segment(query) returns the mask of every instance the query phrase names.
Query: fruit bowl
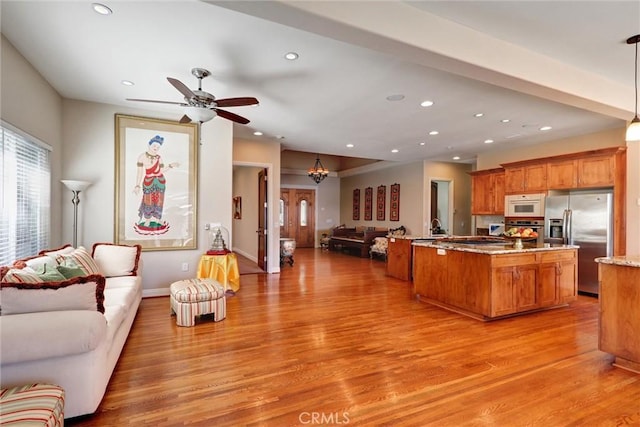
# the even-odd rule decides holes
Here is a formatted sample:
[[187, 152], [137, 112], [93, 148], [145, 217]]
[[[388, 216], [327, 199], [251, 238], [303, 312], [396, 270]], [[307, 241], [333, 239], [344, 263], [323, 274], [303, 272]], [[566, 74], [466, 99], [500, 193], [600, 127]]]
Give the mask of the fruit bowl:
[[519, 236], [503, 235], [505, 239], [514, 241], [514, 248], [517, 249], [523, 249], [523, 241], [533, 241], [537, 240], [537, 237], [528, 236], [526, 237]]

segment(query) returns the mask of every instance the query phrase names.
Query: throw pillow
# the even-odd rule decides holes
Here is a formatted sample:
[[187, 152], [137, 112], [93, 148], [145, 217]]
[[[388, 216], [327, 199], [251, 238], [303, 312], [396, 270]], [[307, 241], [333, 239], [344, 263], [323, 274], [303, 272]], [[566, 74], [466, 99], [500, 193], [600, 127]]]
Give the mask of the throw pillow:
[[27, 268], [8, 268], [6, 272], [2, 278], [2, 282], [13, 283], [38, 283], [42, 282], [42, 280], [35, 271]]
[[5, 315], [36, 312], [73, 310], [96, 310], [104, 314], [104, 297], [105, 277], [100, 275], [90, 275], [58, 282], [24, 283], [10, 283], [4, 282], [0, 283], [0, 299], [1, 303], [0, 314]]
[[129, 276], [137, 274], [138, 265], [141, 251], [141, 245], [119, 245], [108, 243], [96, 243], [93, 247], [92, 255], [102, 274], [107, 277]]
[[84, 276], [86, 275], [84, 270], [78, 267], [69, 267], [61, 265], [57, 266], [58, 273], [59, 272], [63, 275], [65, 279], [71, 279], [71, 278]]
[[78, 247], [78, 248], [69, 253], [61, 254], [57, 255], [56, 259], [59, 265], [70, 267], [77, 267], [82, 269], [85, 273], [85, 275], [99, 274], [101, 273], [100, 269], [91, 256], [84, 247]]
[[36, 273], [43, 282], [58, 282], [66, 280], [66, 277], [58, 271], [55, 267], [51, 267], [44, 264], [42, 270], [37, 270]]

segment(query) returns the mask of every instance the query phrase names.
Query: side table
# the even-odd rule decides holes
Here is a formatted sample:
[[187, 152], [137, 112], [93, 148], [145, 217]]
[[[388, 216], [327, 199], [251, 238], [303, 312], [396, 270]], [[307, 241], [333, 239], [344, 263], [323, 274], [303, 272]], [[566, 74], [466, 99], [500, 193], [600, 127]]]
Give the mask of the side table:
[[238, 266], [237, 257], [235, 253], [231, 252], [223, 255], [202, 255], [199, 262], [197, 274], [197, 278], [210, 278], [215, 280], [224, 286], [225, 290], [231, 289], [234, 293], [240, 289], [240, 278]]

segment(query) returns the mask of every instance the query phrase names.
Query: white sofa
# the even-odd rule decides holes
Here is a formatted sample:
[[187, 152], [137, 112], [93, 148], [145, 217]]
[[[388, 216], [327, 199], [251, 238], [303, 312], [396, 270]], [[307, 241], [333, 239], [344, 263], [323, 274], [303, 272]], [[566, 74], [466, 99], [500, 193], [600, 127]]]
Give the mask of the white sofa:
[[[1, 272], [0, 302], [0, 387], [6, 388], [34, 382], [46, 382], [61, 386], [65, 393], [65, 419], [95, 412], [103, 397], [110, 378], [135, 318], [142, 296], [141, 278], [138, 274], [141, 246], [95, 244], [90, 256], [84, 248], [65, 247], [54, 251], [42, 251], [39, 256], [16, 263], [11, 268], [3, 267]], [[87, 261], [87, 274], [62, 281], [30, 283], [31, 270], [38, 272], [56, 269], [64, 271], [64, 264], [72, 269]], [[73, 258], [79, 254], [84, 254], [84, 258]]]

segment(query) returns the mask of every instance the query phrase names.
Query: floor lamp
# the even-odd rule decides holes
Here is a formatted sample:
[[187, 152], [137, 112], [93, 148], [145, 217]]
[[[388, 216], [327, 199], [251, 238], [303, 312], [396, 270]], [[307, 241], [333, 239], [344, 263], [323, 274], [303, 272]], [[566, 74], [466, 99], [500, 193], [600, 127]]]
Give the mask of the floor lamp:
[[88, 181], [70, 180], [60, 180], [64, 185], [73, 192], [73, 197], [72, 202], [74, 206], [73, 233], [73, 248], [77, 247], [77, 236], [78, 220], [77, 222], [78, 214], [78, 205], [80, 201], [79, 193], [84, 190], [92, 184]]

